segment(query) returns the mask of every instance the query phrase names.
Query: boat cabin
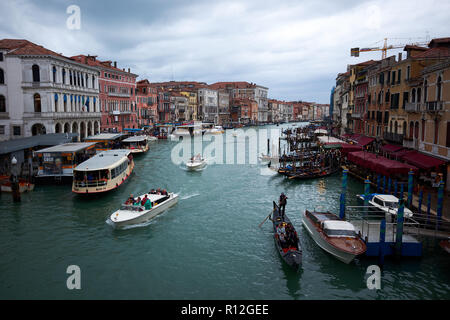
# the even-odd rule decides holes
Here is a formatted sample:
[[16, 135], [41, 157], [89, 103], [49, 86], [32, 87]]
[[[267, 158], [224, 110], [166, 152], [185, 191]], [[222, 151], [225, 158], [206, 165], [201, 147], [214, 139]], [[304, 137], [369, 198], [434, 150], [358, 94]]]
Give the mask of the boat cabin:
[[120, 133], [101, 133], [101, 134], [90, 136], [84, 139], [85, 142], [94, 142], [97, 144], [95, 148], [96, 148], [97, 152], [98, 152], [115, 149], [120, 149], [122, 140], [124, 140], [127, 136], [127, 135]]
[[149, 149], [148, 141], [148, 137], [144, 135], [140, 135], [142, 136], [134, 136], [127, 138], [122, 141], [122, 144], [124, 148], [129, 150], [133, 153], [143, 153], [148, 151]]
[[90, 142], [88, 143], [68, 143], [55, 146], [39, 150], [34, 152], [34, 156], [38, 158], [39, 167], [37, 177], [73, 177], [73, 169], [79, 164], [95, 155], [96, 151], [95, 149], [96, 143], [94, 142]]
[[77, 166], [74, 170], [73, 178], [72, 191], [76, 193], [96, 193], [105, 192], [119, 187], [130, 175], [134, 167], [134, 162], [129, 150], [120, 150], [110, 150], [101, 152], [93, 157]]
[[350, 223], [346, 221], [336, 220], [329, 220], [327, 221], [323, 221], [322, 224], [322, 229], [325, 234], [329, 237], [345, 237], [356, 238], [356, 234], [355, 227]]

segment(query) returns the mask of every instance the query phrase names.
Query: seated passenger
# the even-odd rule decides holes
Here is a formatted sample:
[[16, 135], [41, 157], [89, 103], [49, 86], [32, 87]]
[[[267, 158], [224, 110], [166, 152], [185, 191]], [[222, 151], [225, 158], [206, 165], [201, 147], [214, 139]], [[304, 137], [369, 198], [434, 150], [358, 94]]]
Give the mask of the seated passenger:
[[147, 198], [147, 199], [144, 205], [145, 209], [146, 210], [150, 210], [152, 207], [152, 201], [151, 203], [150, 199]]
[[126, 200], [125, 204], [130, 205], [128, 204], [132, 204], [134, 203], [134, 199], [133, 194], [130, 194], [130, 197]]
[[136, 203], [135, 201], [133, 205], [138, 206], [141, 204], [141, 199], [139, 196], [136, 201]]
[[166, 195], [167, 197], [168, 194], [165, 188], [161, 193], [162, 195]]
[[146, 194], [142, 200], [141, 199], [140, 205], [143, 206], [144, 206], [148, 199], [147, 195]]
[[161, 195], [161, 191], [160, 188], [158, 188], [156, 194]]
[[148, 193], [152, 194], [156, 194], [156, 190], [154, 189], [150, 189], [152, 190]]

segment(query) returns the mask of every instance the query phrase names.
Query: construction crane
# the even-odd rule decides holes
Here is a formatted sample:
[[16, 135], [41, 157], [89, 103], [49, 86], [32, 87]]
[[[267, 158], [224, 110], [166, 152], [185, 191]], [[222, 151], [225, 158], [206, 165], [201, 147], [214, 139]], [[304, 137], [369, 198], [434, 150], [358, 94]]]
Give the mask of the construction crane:
[[[378, 51], [382, 51], [382, 59], [385, 59], [387, 56], [387, 50], [403, 48], [407, 45], [405, 44], [389, 45], [388, 47], [387, 42], [387, 38], [385, 38], [383, 47], [363, 48], [351, 48], [351, 56], [358, 57], [360, 52]], [[408, 44], [410, 45], [418, 45], [416, 46], [424, 45], [428, 45], [429, 41], [425, 41], [427, 42], [418, 42]]]

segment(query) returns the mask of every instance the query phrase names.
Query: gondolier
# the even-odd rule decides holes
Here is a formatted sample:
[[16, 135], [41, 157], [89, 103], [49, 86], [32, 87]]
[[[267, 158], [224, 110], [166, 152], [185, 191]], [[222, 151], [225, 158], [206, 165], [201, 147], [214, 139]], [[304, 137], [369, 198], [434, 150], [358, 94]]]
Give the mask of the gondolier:
[[283, 192], [282, 192], [279, 199], [279, 204], [281, 216], [284, 220], [285, 211], [285, 207], [287, 202], [287, 198]]

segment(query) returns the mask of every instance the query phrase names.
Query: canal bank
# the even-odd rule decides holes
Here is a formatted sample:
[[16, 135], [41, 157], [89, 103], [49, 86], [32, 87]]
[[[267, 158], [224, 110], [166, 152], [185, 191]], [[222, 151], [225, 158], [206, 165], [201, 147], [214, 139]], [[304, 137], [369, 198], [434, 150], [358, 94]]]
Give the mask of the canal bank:
[[[345, 265], [322, 251], [306, 233], [301, 224], [301, 213], [306, 209], [323, 209], [338, 213], [341, 188], [341, 175], [337, 174], [323, 179], [307, 181], [292, 181], [278, 175], [261, 175], [261, 165], [211, 165], [201, 172], [189, 172], [171, 162], [171, 151], [175, 143], [167, 141], [158, 141], [150, 146], [150, 151], [141, 157], [135, 157], [136, 166], [128, 182], [115, 191], [103, 196], [86, 199], [72, 194], [70, 185], [54, 186], [37, 186], [32, 193], [22, 194], [22, 203], [13, 203], [10, 194], [2, 194], [0, 200], [0, 255], [0, 299], [76, 299], [362, 299], [450, 299], [449, 259], [447, 254], [430, 240], [424, 243], [424, 256], [420, 259], [405, 259], [399, 262], [386, 258], [381, 282], [382, 291], [367, 290], [365, 273], [369, 265], [378, 263], [376, 259], [359, 259], [352, 264]], [[104, 221], [131, 193], [140, 194], [158, 186], [180, 194], [179, 203], [147, 226], [126, 230], [114, 230]], [[303, 269], [298, 275], [283, 264], [273, 242], [271, 226], [267, 223], [259, 230], [258, 225], [272, 209], [271, 204], [283, 192], [289, 197], [285, 211], [297, 229], [303, 248]], [[82, 289], [70, 291], [66, 287], [67, 265], [80, 265]], [[348, 184], [349, 205], [356, 204], [356, 195], [364, 191], [363, 183], [350, 177]]]

